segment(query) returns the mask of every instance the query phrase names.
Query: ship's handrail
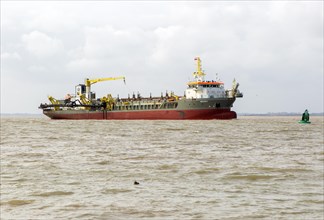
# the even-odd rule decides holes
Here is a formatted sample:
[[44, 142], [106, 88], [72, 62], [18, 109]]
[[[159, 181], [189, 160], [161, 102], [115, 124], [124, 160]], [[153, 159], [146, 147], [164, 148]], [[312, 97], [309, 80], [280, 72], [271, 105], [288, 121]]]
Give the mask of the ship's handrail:
[[193, 81], [186, 83], [189, 85], [223, 85], [224, 83], [225, 82], [217, 81]]
[[71, 108], [80, 107], [102, 107], [102, 105], [96, 104], [79, 104], [73, 103], [69, 104], [71, 103], [65, 104], [50, 104], [44, 103], [46, 104], [41, 103], [39, 107], [39, 109], [44, 109], [62, 107], [73, 107]]
[[48, 110], [52, 109], [55, 110], [63, 110], [63, 108], [77, 108], [81, 107], [90, 110], [90, 109], [95, 110], [106, 110], [110, 111], [112, 110], [116, 110], [116, 108], [126, 110], [137, 110], [150, 109], [154, 109], [175, 108], [172, 106], [177, 106], [178, 101], [174, 99], [172, 100], [164, 98], [165, 99], [150, 99], [134, 100], [114, 102], [112, 107], [108, 107], [106, 102], [99, 102], [90, 104], [86, 104], [78, 100], [71, 102], [55, 104], [40, 104], [39, 109]]

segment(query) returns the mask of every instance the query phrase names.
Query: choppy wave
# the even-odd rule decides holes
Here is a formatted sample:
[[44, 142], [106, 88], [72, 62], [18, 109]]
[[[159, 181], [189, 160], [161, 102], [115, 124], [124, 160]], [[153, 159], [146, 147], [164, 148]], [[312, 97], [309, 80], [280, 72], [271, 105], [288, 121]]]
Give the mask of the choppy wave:
[[16, 206], [20, 206], [32, 204], [35, 200], [28, 200], [14, 199], [16, 200], [12, 200], [1, 202], [1, 205], [5, 205], [14, 206], [14, 207]]
[[73, 192], [57, 191], [50, 191], [52, 192], [47, 192], [32, 194], [31, 196], [45, 197], [56, 196], [63, 196], [72, 195], [73, 193]]
[[0, 156], [1, 174], [1, 219], [324, 219], [324, 207], [323, 194], [324, 180], [323, 117], [312, 117], [312, 125], [300, 125], [297, 117], [241, 117], [237, 120], [222, 121], [56, 121], [43, 118], [10, 118], [1, 118], [1, 152]]

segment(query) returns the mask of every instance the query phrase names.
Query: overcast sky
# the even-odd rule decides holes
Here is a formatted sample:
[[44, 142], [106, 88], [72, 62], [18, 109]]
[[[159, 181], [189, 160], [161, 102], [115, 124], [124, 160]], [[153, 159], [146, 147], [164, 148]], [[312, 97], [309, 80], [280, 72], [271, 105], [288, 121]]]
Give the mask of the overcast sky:
[[311, 112], [323, 112], [323, 1], [304, 2], [292, 1], [257, 2], [253, 1], [188, 1], [151, 1], [121, 1], [97, 2], [75, 1], [64, 2], [18, 1], [1, 1], [1, 113], [41, 113], [37, 106], [48, 101], [46, 96], [51, 95], [58, 99], [63, 98], [66, 93], [74, 93], [75, 85], [82, 83], [86, 77], [91, 78], [126, 76], [126, 85], [121, 81], [113, 81], [97, 83], [91, 88], [100, 97], [110, 92], [113, 96], [127, 97], [128, 93], [139, 92], [144, 96], [154, 95], [159, 96], [161, 92], [172, 91], [179, 95], [183, 95], [187, 82], [195, 68], [194, 58], [200, 55], [207, 79], [214, 80], [217, 74], [229, 89], [234, 78], [240, 83], [240, 89], [244, 94], [244, 98], [236, 100], [233, 109], [239, 113], [296, 112], [302, 112], [307, 108]]

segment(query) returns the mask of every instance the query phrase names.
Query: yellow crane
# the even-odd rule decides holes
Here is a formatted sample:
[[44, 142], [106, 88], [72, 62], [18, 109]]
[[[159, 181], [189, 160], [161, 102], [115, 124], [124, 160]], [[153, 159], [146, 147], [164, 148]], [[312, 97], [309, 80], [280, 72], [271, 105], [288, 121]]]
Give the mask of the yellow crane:
[[205, 75], [204, 71], [202, 69], [201, 61], [200, 57], [197, 57], [194, 59], [197, 63], [197, 71], [193, 73], [195, 79], [197, 79], [201, 81], [203, 80], [203, 78]]
[[[51, 96], [48, 96], [49, 101], [54, 105], [59, 105], [60, 103], [58, 100]], [[55, 106], [54, 108], [55, 110], [59, 110], [59, 106]]]
[[82, 104], [87, 105], [91, 105], [91, 101], [87, 98], [86, 98], [84, 94], [81, 94], [80, 96], [80, 100]]
[[107, 94], [107, 96], [103, 96], [100, 100], [101, 100], [101, 102], [106, 104], [104, 108], [104, 109], [111, 110], [112, 110], [115, 103], [115, 99], [113, 98], [111, 94]]
[[123, 76], [119, 76], [121, 77], [111, 77], [105, 78], [89, 79], [85, 79], [86, 93], [86, 98], [90, 100], [91, 100], [91, 85], [92, 85], [98, 82], [106, 81], [117, 80], [122, 80], [120, 79], [124, 80], [124, 83], [126, 83], [125, 81], [125, 77]]

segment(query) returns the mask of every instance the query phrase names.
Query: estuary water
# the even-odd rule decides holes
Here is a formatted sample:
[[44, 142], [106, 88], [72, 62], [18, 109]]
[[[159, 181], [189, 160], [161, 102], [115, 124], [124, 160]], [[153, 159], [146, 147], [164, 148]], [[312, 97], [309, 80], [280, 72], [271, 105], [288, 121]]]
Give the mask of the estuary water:
[[323, 117], [311, 117], [312, 124], [298, 124], [299, 117], [262, 117], [242, 116], [235, 120], [225, 121], [214, 120], [203, 121], [57, 121], [42, 117], [1, 117], [1, 219], [299, 219], [324, 220], [324, 153], [323, 140], [324, 130]]

